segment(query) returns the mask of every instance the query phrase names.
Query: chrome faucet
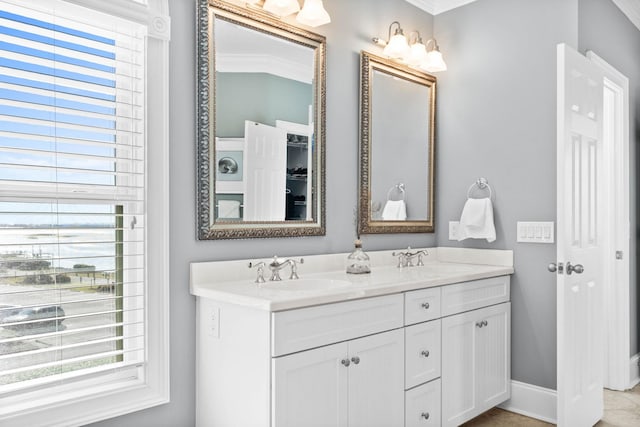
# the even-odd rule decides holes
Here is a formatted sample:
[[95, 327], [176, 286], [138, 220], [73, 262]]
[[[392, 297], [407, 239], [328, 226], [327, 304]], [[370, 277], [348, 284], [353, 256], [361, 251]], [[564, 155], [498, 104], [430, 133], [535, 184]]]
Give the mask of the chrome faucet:
[[291, 265], [291, 274], [289, 279], [299, 279], [297, 272], [297, 263], [304, 264], [304, 259], [300, 257], [299, 261], [292, 259], [287, 259], [283, 261], [279, 261], [277, 255], [273, 257], [272, 262], [268, 265], [272, 273], [269, 281], [279, 281], [283, 279], [280, 276], [280, 270], [287, 265]]
[[264, 261], [260, 261], [262, 262], [255, 263], [249, 262], [248, 267], [251, 268], [257, 268], [257, 276], [255, 282], [256, 283], [260, 284], [261, 283], [265, 283], [264, 272], [264, 268], [266, 264]]
[[424, 264], [422, 258], [424, 256], [428, 256], [428, 252], [425, 250], [421, 250], [413, 253], [407, 253], [406, 257], [407, 257], [408, 262], [408, 266], [413, 266], [412, 259], [416, 257], [418, 258], [418, 260], [416, 266], [424, 266]]
[[413, 260], [416, 256], [418, 259], [417, 266], [423, 266], [424, 264], [422, 259], [423, 255], [427, 257], [428, 253], [426, 250], [422, 250], [415, 252], [410, 252], [412, 247], [408, 247], [406, 252], [393, 252], [392, 256], [398, 256], [398, 268], [411, 267], [413, 266]]

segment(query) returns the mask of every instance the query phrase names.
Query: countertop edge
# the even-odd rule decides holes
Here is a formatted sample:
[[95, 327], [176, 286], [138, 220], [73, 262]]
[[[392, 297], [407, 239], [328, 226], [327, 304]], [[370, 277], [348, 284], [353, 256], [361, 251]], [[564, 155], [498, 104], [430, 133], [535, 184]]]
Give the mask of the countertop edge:
[[495, 267], [495, 270], [475, 273], [467, 273], [434, 279], [417, 279], [400, 282], [381, 283], [372, 287], [365, 287], [354, 284], [354, 288], [344, 288], [332, 290], [328, 293], [310, 292], [302, 295], [298, 294], [287, 300], [280, 301], [237, 293], [225, 290], [216, 289], [216, 285], [211, 283], [191, 284], [191, 293], [195, 296], [214, 300], [220, 302], [238, 305], [250, 308], [274, 312], [353, 300], [365, 298], [395, 294], [414, 290], [423, 289], [488, 278], [510, 275], [514, 273], [513, 267], [484, 265], [484, 267]]

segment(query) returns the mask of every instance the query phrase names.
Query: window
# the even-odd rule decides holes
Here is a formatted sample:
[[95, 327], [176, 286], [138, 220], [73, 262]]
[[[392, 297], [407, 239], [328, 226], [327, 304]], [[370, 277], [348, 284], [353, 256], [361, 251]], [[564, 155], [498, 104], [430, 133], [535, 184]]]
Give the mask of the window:
[[[166, 72], [166, 39], [148, 37], [146, 23], [92, 10], [59, 0], [12, 1], [0, 3], [0, 418], [37, 425], [52, 424], [52, 418], [69, 425], [89, 422], [167, 401], [167, 366], [166, 313], [158, 312], [167, 304], [166, 237], [166, 180], [147, 176], [148, 162], [154, 162], [153, 172], [166, 174], [166, 134], [152, 150], [147, 145], [149, 125], [161, 123], [167, 107], [161, 104], [148, 109], [146, 69], [155, 65]], [[157, 218], [151, 225], [145, 212], [159, 207]], [[116, 6], [143, 7], [128, 0], [115, 0]], [[151, 272], [150, 266], [161, 266], [163, 277]], [[167, 88], [155, 83], [156, 94]]]

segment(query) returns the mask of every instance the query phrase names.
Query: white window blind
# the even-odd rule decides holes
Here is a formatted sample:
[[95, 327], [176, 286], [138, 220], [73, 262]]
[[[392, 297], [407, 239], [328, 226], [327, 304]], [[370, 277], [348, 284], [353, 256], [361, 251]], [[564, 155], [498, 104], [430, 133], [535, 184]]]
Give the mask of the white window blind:
[[134, 370], [145, 363], [145, 221], [144, 26], [59, 1], [0, 3], [0, 396], [53, 383], [64, 384], [109, 372]]

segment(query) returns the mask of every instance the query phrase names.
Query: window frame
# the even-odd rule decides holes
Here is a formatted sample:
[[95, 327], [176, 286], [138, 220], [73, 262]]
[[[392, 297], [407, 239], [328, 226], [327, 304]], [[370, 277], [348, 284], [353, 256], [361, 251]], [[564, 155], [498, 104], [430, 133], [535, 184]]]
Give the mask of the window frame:
[[[44, 386], [40, 389], [13, 395], [6, 399], [0, 399], [0, 424], [40, 426], [79, 426], [130, 413], [169, 402], [169, 151], [169, 54], [170, 20], [168, 12], [168, 0], [148, 0], [145, 5], [138, 0], [63, 0], [66, 2], [109, 14], [148, 26], [145, 59], [147, 72], [145, 77], [146, 91], [145, 107], [146, 171], [145, 194], [146, 204], [145, 211], [154, 213], [147, 216], [145, 232], [146, 276], [145, 286], [146, 328], [145, 364], [141, 367], [131, 367], [139, 371], [137, 377], [132, 378], [130, 369], [109, 374], [112, 381], [104, 382], [104, 373], [86, 377], [62, 386]], [[51, 387], [55, 387], [55, 393], [51, 393]]]

